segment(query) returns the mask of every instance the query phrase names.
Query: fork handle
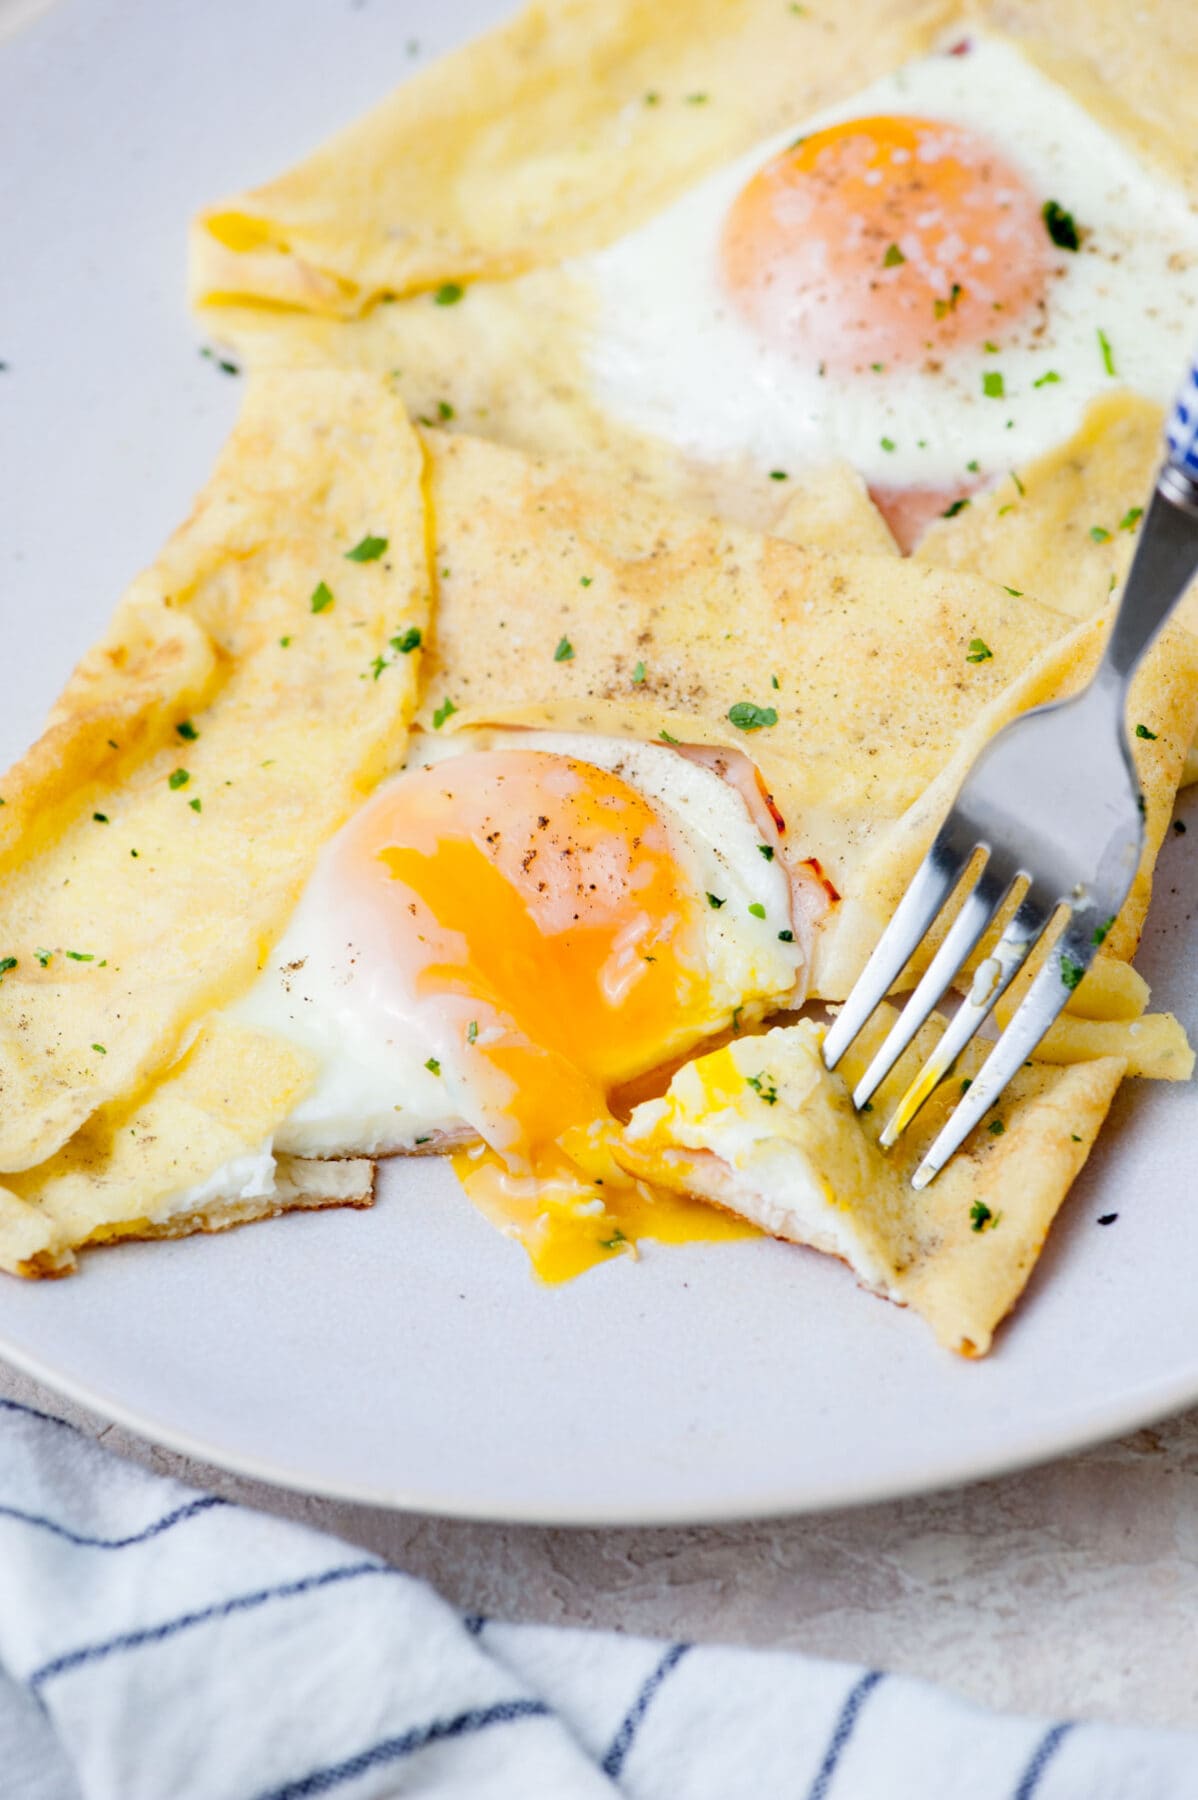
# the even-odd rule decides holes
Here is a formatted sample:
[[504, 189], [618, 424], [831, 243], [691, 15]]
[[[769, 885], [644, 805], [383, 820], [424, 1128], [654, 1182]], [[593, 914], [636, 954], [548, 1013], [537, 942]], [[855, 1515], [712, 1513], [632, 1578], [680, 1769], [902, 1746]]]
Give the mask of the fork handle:
[[1161, 468], [1096, 680], [1103, 685], [1114, 682], [1121, 693], [1198, 569], [1198, 386], [1192, 373], [1189, 381], [1195, 397], [1186, 408], [1180, 400], [1169, 428], [1170, 459]]

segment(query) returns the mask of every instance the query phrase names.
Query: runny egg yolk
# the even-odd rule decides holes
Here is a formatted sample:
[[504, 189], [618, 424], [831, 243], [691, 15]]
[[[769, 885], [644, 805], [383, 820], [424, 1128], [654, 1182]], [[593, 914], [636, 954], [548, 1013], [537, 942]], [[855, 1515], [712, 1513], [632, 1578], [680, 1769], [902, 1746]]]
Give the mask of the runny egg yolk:
[[629, 1242], [619, 1211], [647, 1198], [616, 1166], [607, 1148], [617, 1127], [606, 1105], [609, 1092], [723, 1023], [713, 1012], [704, 963], [699, 904], [661, 821], [645, 798], [613, 772], [548, 752], [510, 750], [468, 754], [406, 776], [365, 812], [345, 837], [343, 875], [366, 914], [393, 1013], [435, 1051], [428, 1065], [443, 1073], [456, 1109], [483, 1138], [483, 1147], [457, 1153], [454, 1166], [475, 1203], [524, 1241], [541, 1273], [563, 1278]]
[[1051, 264], [1036, 194], [985, 138], [959, 125], [912, 117], [882, 116], [847, 121], [810, 134], [773, 158], [743, 188], [727, 215], [722, 242], [723, 278], [741, 313], [760, 333], [812, 364], [838, 370], [918, 364], [954, 347], [984, 344], [1043, 298]]

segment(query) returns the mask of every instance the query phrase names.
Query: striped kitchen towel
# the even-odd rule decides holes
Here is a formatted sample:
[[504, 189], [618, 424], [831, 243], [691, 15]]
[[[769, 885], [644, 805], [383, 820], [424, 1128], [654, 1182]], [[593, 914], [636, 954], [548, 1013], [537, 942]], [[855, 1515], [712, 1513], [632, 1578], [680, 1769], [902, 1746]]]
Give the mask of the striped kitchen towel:
[[1096, 1800], [1198, 1800], [1198, 1735], [994, 1716], [920, 1682], [786, 1654], [710, 1647], [462, 1618], [424, 1584], [334, 1539], [167, 1481], [117, 1459], [67, 1424], [12, 1401], [0, 1401], [0, 1795], [5, 1800], [364, 1800], [399, 1794], [474, 1800]]

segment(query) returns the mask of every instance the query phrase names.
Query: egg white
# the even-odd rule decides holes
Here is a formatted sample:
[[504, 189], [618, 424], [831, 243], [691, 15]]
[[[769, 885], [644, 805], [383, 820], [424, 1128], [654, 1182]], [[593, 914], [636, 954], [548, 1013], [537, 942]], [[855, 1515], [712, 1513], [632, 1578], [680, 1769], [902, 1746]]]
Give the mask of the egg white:
[[[1052, 447], [1074, 432], [1089, 401], [1119, 384], [1166, 405], [1184, 369], [1198, 313], [1198, 219], [1182, 191], [1145, 166], [1072, 97], [1003, 41], [973, 37], [968, 54], [941, 54], [914, 61], [838, 104], [805, 119], [708, 177], [634, 233], [567, 266], [589, 298], [588, 375], [596, 399], [607, 411], [705, 461], [738, 461], [790, 474], [835, 455], [846, 459], [871, 481], [892, 486], [958, 486], [981, 474], [997, 474]], [[960, 124], [990, 139], [1042, 200], [1056, 199], [1087, 231], [1080, 253], [1059, 252], [1059, 276], [1050, 280], [1045, 318], [1033, 307], [1016, 326], [1002, 326], [998, 355], [972, 348], [946, 351], [937, 372], [917, 368], [820, 374], [781, 347], [766, 343], [739, 314], [722, 287], [718, 258], [724, 217], [743, 186], [764, 163], [797, 137], [848, 119], [879, 114], [914, 114]], [[985, 396], [983, 375], [1002, 373], [1004, 396]], [[1109, 370], [1099, 332], [1111, 346]], [[1035, 385], [1050, 370], [1061, 379]]]
[[[441, 1147], [471, 1131], [453, 1095], [455, 1075], [441, 1046], [419, 1036], [408, 1019], [396, 1015], [385, 971], [373, 961], [368, 943], [347, 924], [345, 899], [334, 873], [337, 839], [326, 846], [285, 933], [254, 986], [233, 1010], [239, 1022], [274, 1032], [312, 1052], [320, 1067], [315, 1086], [275, 1134], [275, 1151], [302, 1155], [379, 1154]], [[702, 950], [711, 1009], [708, 1030], [720, 1030], [739, 1006], [750, 1019], [786, 1001], [802, 972], [802, 949], [778, 936], [791, 929], [790, 882], [779, 861], [761, 855], [759, 834], [740, 796], [713, 771], [660, 746], [588, 734], [490, 731], [428, 741], [413, 752], [411, 768], [482, 748], [531, 748], [581, 760], [616, 773], [649, 801], [667, 829], [673, 854], [695, 890], [722, 898], [723, 906], [701, 908]], [[765, 910], [761, 919], [748, 911], [755, 903]]]

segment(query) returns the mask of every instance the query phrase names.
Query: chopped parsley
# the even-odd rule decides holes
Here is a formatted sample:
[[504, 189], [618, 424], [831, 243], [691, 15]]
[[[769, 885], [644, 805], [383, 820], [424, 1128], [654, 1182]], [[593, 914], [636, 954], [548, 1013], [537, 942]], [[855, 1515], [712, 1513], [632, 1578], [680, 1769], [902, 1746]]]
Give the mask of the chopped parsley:
[[768, 1073], [763, 1071], [756, 1076], [746, 1076], [746, 1082], [760, 1097], [766, 1104], [773, 1105], [777, 1103], [778, 1095], [773, 1079]]
[[763, 904], [759, 902], [754, 902], [749, 905], [748, 910], [751, 915], [764, 920], [765, 916], [765, 908]]
[[464, 289], [460, 284], [452, 281], [448, 281], [440, 285], [433, 294], [434, 303], [440, 306], [447, 306], [456, 304], [463, 298]]
[[991, 1135], [998, 1136], [1004, 1134], [1005, 1130], [1005, 1126], [1004, 1121], [1000, 1118], [992, 1119], [987, 1127]]
[[979, 1199], [972, 1204], [970, 1212], [971, 1229], [978, 1234], [997, 1221], [997, 1217], [985, 1202]]
[[190, 720], [184, 720], [177, 723], [175, 728], [179, 737], [186, 741], [195, 741], [199, 735], [198, 730]]
[[1096, 927], [1092, 935], [1092, 942], [1096, 947], [1100, 947], [1104, 941], [1115, 921], [1113, 915], [1103, 925]]
[[419, 627], [410, 627], [404, 632], [393, 637], [389, 641], [391, 646], [397, 653], [407, 655], [422, 645], [422, 633]]
[[967, 662], [977, 664], [993, 658], [993, 653], [983, 640], [978, 637], [974, 637], [970, 641], [966, 657]]
[[564, 636], [559, 640], [554, 653], [554, 662], [562, 662], [572, 660], [574, 656], [574, 649], [568, 638]]
[[739, 1036], [740, 1026], [740, 1019], [744, 1009], [742, 1005], [738, 1005], [733, 1009], [731, 1022], [733, 1033]]
[[288, 635], [280, 637], [279, 642], [280, 647], [289, 647], [292, 641], [291, 637]]
[[1049, 199], [1043, 204], [1042, 215], [1048, 235], [1056, 247], [1073, 252], [1080, 249], [1080, 235], [1073, 216], [1054, 199]]
[[775, 854], [774, 847], [768, 844], [760, 843], [758, 847], [760, 854], [768, 861], [772, 861]]
[[1108, 376], [1114, 377], [1116, 373], [1112, 346], [1105, 332], [1100, 327], [1097, 331], [1097, 337], [1105, 371]]
[[941, 516], [946, 519], [950, 519], [958, 515], [970, 505], [969, 497], [960, 497], [955, 500], [943, 511]]
[[94, 812], [92, 816], [94, 822], [102, 823], [106, 824], [110, 822], [108, 815], [98, 812]]
[[168, 784], [171, 790], [179, 790], [190, 782], [190, 775], [188, 771], [182, 768], [176, 768], [168, 778]]
[[659, 733], [659, 737], [662, 741], [675, 746], [679, 744], [680, 740], [673, 736], [663, 727]]
[[381, 557], [388, 547], [389, 539], [375, 536], [367, 534], [351, 550], [345, 553], [345, 559], [360, 563], [366, 563], [374, 561]]
[[778, 934], [779, 941], [790, 943], [794, 941], [794, 932], [790, 929], [783, 929]]
[[91, 962], [95, 960], [93, 953], [82, 953], [69, 950], [64, 952], [67, 958], [80, 962]]
[[1009, 471], [1010, 478], [1020, 497], [1025, 497], [1026, 491], [1022, 482], [1017, 473], [1013, 469]]
[[948, 299], [938, 298], [934, 300], [933, 305], [934, 317], [938, 320], [942, 319], [949, 313], [955, 311], [963, 290], [960, 284], [953, 282]]
[[972, 1078], [965, 1077], [960, 1081], [960, 1091], [963, 1096], [972, 1085]]
[[1004, 590], [1013, 597], [1023, 597], [1023, 591], [1004, 585]]
[[883, 267], [889, 268], [904, 264], [907, 260], [897, 243], [892, 242], [887, 248], [883, 257]]
[[1085, 972], [1084, 965], [1066, 955], [1062, 955], [1060, 961], [1060, 974], [1063, 985], [1070, 991], [1075, 990], [1081, 981]]
[[634, 685], [640, 685], [644, 683], [646, 678], [646, 671], [644, 661], [638, 661], [635, 666], [631, 678]]
[[1158, 735], [1142, 723], [1137, 723], [1135, 727], [1135, 736], [1141, 739], [1155, 741]]
[[1005, 384], [1002, 371], [990, 370], [983, 373], [982, 382], [982, 389], [985, 397], [994, 398], [1005, 398]]
[[48, 966], [52, 958], [53, 952], [47, 948], [38, 947], [34, 953], [36, 959], [40, 966], [44, 968]]
[[772, 706], [763, 708], [751, 702], [742, 701], [734, 704], [727, 715], [731, 723], [740, 730], [751, 731], [776, 725], [778, 717], [777, 712]]
[[1132, 506], [1125, 514], [1119, 523], [1118, 530], [1132, 531], [1143, 514], [1143, 507]]
[[467, 1028], [466, 1039], [468, 1043], [472, 1044], [477, 1040], [478, 1034], [478, 1024], [477, 1020], [471, 1020]]
[[788, 473], [782, 470], [772, 470], [770, 473], [770, 479], [776, 482], [784, 481], [789, 478]]
[[887, 437], [880, 438], [880, 446], [883, 451], [887, 453], [891, 453], [895, 451], [896, 447], [895, 441]]
[[199, 796], [193, 798], [189, 801], [189, 805], [192, 810], [198, 813], [202, 812], [202, 800]]
[[580, 578], [579, 586], [586, 588], [592, 585], [593, 578], [589, 575], [585, 575]]
[[713, 909], [717, 910], [723, 907], [726, 902], [725, 898], [718, 897], [713, 893], [708, 891], [706, 896], [709, 906]]
[[654, 90], [648, 90], [644, 96], [644, 105], [651, 107], [656, 107], [660, 102], [660, 94]]
[[690, 105], [700, 105], [708, 103], [710, 96], [705, 92], [697, 92], [685, 96], [686, 103]]
[[1049, 385], [1059, 383], [1062, 379], [1059, 373], [1054, 370], [1049, 370], [1033, 382], [1033, 387], [1039, 389]]
[[438, 1059], [430, 1056], [426, 1061], [424, 1067], [437, 1077], [441, 1072], [441, 1066]]
[[0, 981], [2, 981], [4, 976], [13, 969], [18, 966], [18, 959], [14, 956], [7, 956], [0, 959]]
[[458, 709], [449, 697], [445, 697], [442, 703], [435, 711], [433, 715], [433, 723], [434, 729], [440, 729], [444, 724]]
[[1099, 525], [1095, 525], [1090, 528], [1089, 535], [1092, 541], [1096, 543], [1102, 543], [1110, 540], [1111, 535], [1110, 531]]
[[600, 1247], [605, 1250], [615, 1250], [628, 1241], [624, 1233], [617, 1227], [609, 1239], [600, 1240]]
[[771, 674], [770, 680], [772, 689], [776, 691], [780, 690], [780, 683], [776, 674]]
[[377, 654], [371, 663], [370, 668], [373, 678], [377, 681], [381, 676], [384, 671], [389, 665], [388, 660], [381, 654]]
[[440, 419], [447, 422], [451, 420], [455, 417], [455, 408], [447, 401], [443, 399], [437, 402], [437, 409]]
[[94, 1043], [90, 1046], [93, 1051], [102, 1055], [106, 1055], [107, 1054], [105, 1046], [98, 1043]]
[[331, 607], [334, 603], [334, 596], [327, 584], [322, 580], [316, 587], [311, 596], [310, 606], [313, 614], [319, 614]]

